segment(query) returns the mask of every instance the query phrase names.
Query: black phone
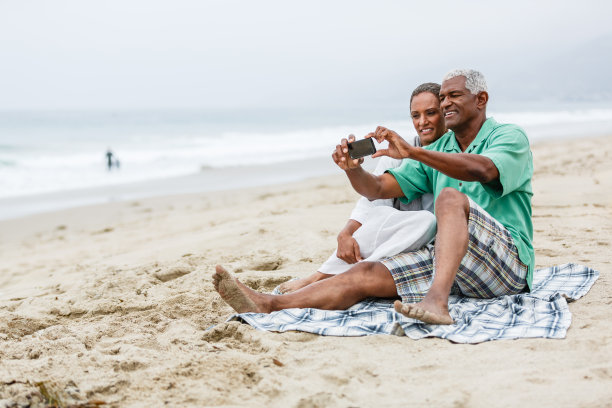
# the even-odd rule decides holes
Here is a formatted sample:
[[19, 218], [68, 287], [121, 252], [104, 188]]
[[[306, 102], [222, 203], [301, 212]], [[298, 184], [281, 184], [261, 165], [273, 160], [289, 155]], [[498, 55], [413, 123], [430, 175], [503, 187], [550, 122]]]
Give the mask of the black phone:
[[353, 159], [358, 159], [370, 155], [375, 154], [376, 150], [373, 139], [371, 138], [367, 138], [361, 140], [355, 141], [351, 143], [348, 143], [348, 148], [349, 156]]

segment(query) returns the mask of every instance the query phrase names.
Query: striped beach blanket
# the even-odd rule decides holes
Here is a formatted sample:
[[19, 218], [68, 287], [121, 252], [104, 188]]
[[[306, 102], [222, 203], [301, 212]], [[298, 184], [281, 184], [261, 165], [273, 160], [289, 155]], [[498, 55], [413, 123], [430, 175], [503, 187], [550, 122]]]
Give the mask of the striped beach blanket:
[[573, 264], [567, 264], [535, 270], [532, 290], [526, 293], [483, 300], [452, 295], [449, 300], [450, 313], [456, 323], [452, 325], [429, 325], [399, 314], [393, 308], [393, 300], [374, 298], [367, 299], [346, 310], [334, 311], [315, 309], [286, 309], [268, 314], [256, 313], [246, 313], [234, 315], [228, 319], [241, 321], [261, 330], [281, 332], [290, 331], [299, 331], [331, 336], [361, 336], [379, 334], [406, 336], [413, 339], [432, 337], [444, 338], [457, 343], [478, 343], [492, 340], [524, 338], [564, 338], [571, 323], [571, 314], [568, 307], [568, 301], [576, 300], [585, 295], [599, 276], [599, 272], [585, 266]]

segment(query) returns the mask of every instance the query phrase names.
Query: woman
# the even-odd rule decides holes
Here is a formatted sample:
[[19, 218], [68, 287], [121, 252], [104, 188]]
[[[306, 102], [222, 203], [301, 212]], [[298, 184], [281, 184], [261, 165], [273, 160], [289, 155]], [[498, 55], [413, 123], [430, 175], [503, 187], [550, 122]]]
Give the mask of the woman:
[[[401, 203], [399, 199], [377, 200], [371, 202], [363, 196], [357, 203], [347, 223], [338, 236], [338, 248], [330, 258], [313, 274], [305, 278], [294, 280], [281, 284], [277, 290], [281, 293], [290, 293], [318, 281], [346, 271], [354, 264], [363, 260], [373, 261], [405, 251], [419, 249], [432, 241], [436, 232], [433, 210], [433, 195], [426, 194], [406, 204]], [[416, 146], [426, 146], [438, 140], [446, 131], [444, 120], [440, 107], [439, 98], [440, 85], [435, 83], [424, 83], [416, 88], [411, 95], [410, 104], [411, 115], [414, 127], [417, 132], [414, 142]], [[374, 172], [378, 175], [391, 168], [399, 167], [403, 161], [382, 156]]]

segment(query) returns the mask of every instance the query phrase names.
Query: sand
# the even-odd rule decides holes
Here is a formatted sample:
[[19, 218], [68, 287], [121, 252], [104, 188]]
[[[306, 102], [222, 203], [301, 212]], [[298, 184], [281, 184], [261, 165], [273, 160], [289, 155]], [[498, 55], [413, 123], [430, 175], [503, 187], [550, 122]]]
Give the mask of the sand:
[[612, 137], [536, 144], [533, 148], [535, 167], [533, 203], [537, 268], [576, 261], [601, 271], [601, 276], [587, 296], [569, 305], [574, 319], [565, 340], [525, 339], [460, 346], [441, 339], [416, 340], [392, 336], [349, 338], [324, 337], [303, 333], [262, 333], [238, 322], [223, 323], [233, 312], [214, 291], [211, 278], [216, 263], [223, 264], [251, 287], [266, 291], [291, 277], [311, 274], [334, 250], [336, 234], [344, 224], [357, 197], [342, 174], [276, 186], [211, 193], [169, 196], [85, 207], [0, 221], [0, 406], [42, 406], [54, 397], [65, 405], [90, 406], [104, 402], [111, 407], [194, 406], [344, 407], [401, 406], [487, 407], [491, 406], [612, 407], [612, 280], [611, 275], [612, 200]]

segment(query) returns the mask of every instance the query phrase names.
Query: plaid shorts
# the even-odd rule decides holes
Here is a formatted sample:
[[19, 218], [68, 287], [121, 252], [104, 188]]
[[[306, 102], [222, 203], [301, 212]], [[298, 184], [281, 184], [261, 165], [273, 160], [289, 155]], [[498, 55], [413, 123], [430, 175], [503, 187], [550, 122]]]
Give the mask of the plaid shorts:
[[[468, 197], [470, 207], [468, 223], [469, 242], [467, 252], [462, 260], [450, 294], [461, 294], [468, 297], [481, 298], [490, 298], [524, 292], [526, 285], [527, 266], [519, 258], [517, 249], [508, 230]], [[435, 274], [434, 266], [435, 256], [433, 246], [429, 245], [419, 250], [403, 253], [381, 260], [383, 264], [390, 272], [395, 282], [398, 294], [405, 303], [418, 302], [424, 298], [432, 284]]]

